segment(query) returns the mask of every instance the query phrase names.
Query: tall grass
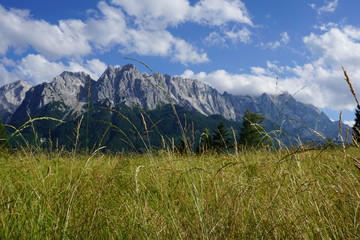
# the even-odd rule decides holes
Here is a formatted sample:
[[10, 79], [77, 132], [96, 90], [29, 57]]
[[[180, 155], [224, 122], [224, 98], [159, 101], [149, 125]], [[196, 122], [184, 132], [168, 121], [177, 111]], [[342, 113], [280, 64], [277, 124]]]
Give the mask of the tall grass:
[[[0, 156], [0, 239], [166, 239], [348, 239], [357, 239], [360, 235], [360, 196], [359, 173], [350, 162], [343, 159], [342, 149], [324, 151], [319, 150], [294, 152], [289, 154], [282, 152], [252, 151], [244, 152], [238, 155], [195, 155], [185, 158], [180, 155], [163, 153], [127, 156], [121, 155], [113, 156], [97, 153], [90, 155], [74, 155], [70, 153], [25, 155], [21, 153]], [[359, 155], [360, 149], [348, 148], [349, 153]]]

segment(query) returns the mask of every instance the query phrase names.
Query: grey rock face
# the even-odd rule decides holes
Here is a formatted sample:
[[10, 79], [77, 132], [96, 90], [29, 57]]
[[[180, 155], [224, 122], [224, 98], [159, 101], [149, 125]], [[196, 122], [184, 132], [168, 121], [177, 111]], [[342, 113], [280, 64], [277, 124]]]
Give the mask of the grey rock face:
[[39, 84], [42, 86], [41, 97], [40, 101], [36, 104], [38, 108], [41, 108], [48, 104], [52, 102], [61, 102], [73, 109], [79, 102], [86, 101], [85, 86], [86, 82], [89, 77], [89, 75], [83, 72], [71, 73], [73, 72], [63, 72], [62, 74], [54, 78], [51, 83], [45, 83]]
[[54, 78], [51, 83], [43, 83], [33, 87], [27, 92], [25, 97], [20, 106], [17, 108], [12, 117], [11, 122], [16, 122], [27, 118], [27, 115], [33, 116], [42, 112], [50, 105], [55, 105], [56, 109], [47, 109], [50, 110], [55, 110], [60, 112], [81, 111], [82, 106], [87, 102], [87, 87], [86, 85], [87, 81], [94, 82], [89, 75], [83, 72], [78, 72], [74, 73], [70, 72], [63, 72], [62, 74]]
[[0, 88], [0, 118], [3, 122], [7, 123], [10, 119], [12, 114], [14, 113], [16, 109], [21, 103], [25, 97], [25, 94], [32, 86], [28, 83], [22, 80], [18, 80], [18, 81], [5, 85], [4, 86]]
[[191, 79], [184, 79], [180, 77], [172, 77], [158, 73], [154, 76], [147, 76], [141, 72], [132, 65], [126, 65], [119, 68], [108, 67], [107, 69], [97, 82], [98, 86], [96, 96], [96, 101], [101, 101], [108, 100], [113, 105], [118, 103], [122, 103], [128, 106], [132, 106], [137, 105], [142, 108], [150, 110], [155, 109], [159, 105], [167, 104], [171, 102], [191, 110], [195, 110], [205, 115], [220, 114], [229, 119], [236, 119], [236, 114], [233, 107], [219, 92], [207, 85], [199, 81]]
[[63, 72], [62, 74], [54, 78], [54, 79], [48, 86], [49, 88], [54, 94], [55, 101], [59, 101], [63, 102], [67, 106], [75, 106], [79, 102], [86, 102], [86, 86], [87, 80], [91, 79], [89, 75], [83, 72], [71, 73], [73, 72]]
[[136, 105], [145, 109], [152, 109], [156, 107], [156, 104], [170, 103], [164, 91], [163, 91], [157, 86], [161, 86], [164, 81], [161, 79], [156, 80], [151, 77], [148, 78], [132, 65], [126, 65], [120, 68], [108, 67], [97, 82], [97, 85], [95, 93], [95, 101], [109, 101], [112, 107], [116, 104], [122, 103], [128, 106], [132, 106]]

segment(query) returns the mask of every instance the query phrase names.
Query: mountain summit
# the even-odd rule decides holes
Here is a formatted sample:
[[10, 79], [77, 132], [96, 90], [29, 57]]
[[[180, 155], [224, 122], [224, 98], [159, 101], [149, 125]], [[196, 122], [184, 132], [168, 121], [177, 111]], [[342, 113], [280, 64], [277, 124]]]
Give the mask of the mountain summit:
[[0, 118], [3, 122], [7, 122], [11, 119], [11, 115], [13, 114], [16, 109], [21, 103], [25, 97], [25, 94], [32, 86], [28, 83], [22, 80], [18, 80], [18, 81], [5, 85], [4, 86], [0, 88]]

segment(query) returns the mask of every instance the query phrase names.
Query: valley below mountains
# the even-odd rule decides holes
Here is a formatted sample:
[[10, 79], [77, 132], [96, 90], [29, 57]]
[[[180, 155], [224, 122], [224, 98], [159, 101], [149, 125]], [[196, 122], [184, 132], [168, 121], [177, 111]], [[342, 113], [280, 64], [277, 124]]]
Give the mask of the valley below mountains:
[[[327, 115], [314, 106], [297, 101], [293, 96], [287, 93], [276, 95], [263, 94], [259, 96], [237, 96], [227, 93], [220, 93], [215, 89], [197, 80], [157, 73], [150, 76], [138, 70], [134, 65], [130, 64], [118, 67], [109, 66], [98, 80], [91, 79], [89, 75], [83, 72], [64, 72], [51, 81], [32, 86], [22, 80], [0, 87], [0, 117], [2, 121], [18, 128], [30, 119], [42, 117], [51, 117], [63, 120], [62, 124], [51, 120], [44, 120], [34, 121], [34, 127], [38, 138], [67, 147], [77, 144], [76, 133], [83, 137], [78, 145], [95, 147], [105, 145], [112, 150], [146, 148], [145, 137], [151, 145], [160, 146], [167, 141], [178, 141], [181, 137], [181, 130], [178, 124], [178, 120], [191, 136], [199, 136], [205, 128], [213, 130], [221, 120], [228, 128], [232, 127], [237, 132], [240, 128], [243, 115], [247, 109], [264, 117], [264, 125], [267, 131], [286, 145], [304, 143], [311, 141], [323, 141], [327, 138], [336, 141], [341, 134], [344, 139], [348, 128], [343, 124], [343, 130], [340, 134], [339, 122], [331, 121]], [[23, 136], [30, 138], [33, 134], [28, 127]], [[176, 106], [179, 120], [174, 114], [174, 110], [172, 106]]]

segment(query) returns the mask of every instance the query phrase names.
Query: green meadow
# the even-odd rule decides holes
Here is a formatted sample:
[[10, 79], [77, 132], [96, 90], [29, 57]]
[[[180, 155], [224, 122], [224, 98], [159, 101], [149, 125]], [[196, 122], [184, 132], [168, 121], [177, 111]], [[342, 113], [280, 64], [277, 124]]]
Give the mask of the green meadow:
[[360, 239], [360, 171], [354, 164], [355, 157], [360, 156], [360, 149], [353, 147], [334, 147], [320, 148], [299, 148], [291, 150], [268, 151], [264, 150], [251, 150], [230, 154], [179, 154], [169, 151], [141, 154], [105, 154], [97, 151], [92, 154], [77, 154], [72, 152], [54, 151], [50, 153], [21, 150], [11, 153], [2, 153], [0, 159], [0, 239]]

